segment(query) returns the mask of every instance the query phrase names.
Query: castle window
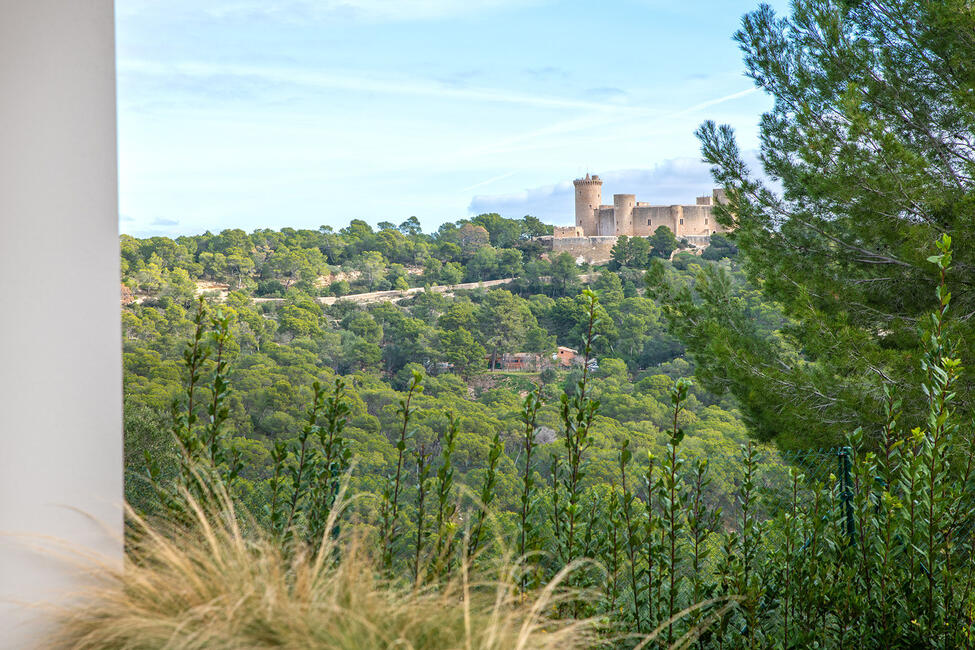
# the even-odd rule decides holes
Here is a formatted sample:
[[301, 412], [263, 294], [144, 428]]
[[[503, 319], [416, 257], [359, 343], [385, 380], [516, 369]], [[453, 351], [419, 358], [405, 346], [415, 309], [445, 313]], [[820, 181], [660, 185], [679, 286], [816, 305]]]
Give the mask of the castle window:
[[652, 225], [651, 222], [650, 218], [649, 220], [648, 218], [648, 226]]
[[683, 225], [684, 223], [684, 221], [682, 217], [679, 221], [680, 225]]
[[709, 224], [708, 223], [708, 219], [706, 216], [704, 220], [705, 225]]

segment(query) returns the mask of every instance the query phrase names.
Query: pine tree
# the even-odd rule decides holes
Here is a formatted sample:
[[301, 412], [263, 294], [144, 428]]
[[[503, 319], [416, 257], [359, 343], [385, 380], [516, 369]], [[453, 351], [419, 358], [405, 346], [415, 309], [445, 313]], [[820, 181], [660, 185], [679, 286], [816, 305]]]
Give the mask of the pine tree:
[[[717, 208], [718, 221], [735, 229], [732, 240], [744, 252], [748, 276], [797, 323], [787, 328], [783, 349], [743, 350], [742, 357], [750, 372], [724, 379], [757, 420], [766, 420], [766, 435], [781, 433], [784, 422], [776, 414], [787, 413], [790, 425], [822, 422], [838, 431], [862, 414], [873, 414], [874, 429], [882, 428], [882, 382], [892, 383], [903, 397], [905, 413], [922, 413], [925, 407], [916, 364], [920, 351], [916, 334], [919, 319], [935, 307], [927, 287], [935, 280], [926, 259], [933, 242], [946, 232], [960, 242], [972, 241], [975, 203], [975, 17], [965, 0], [796, 0], [790, 16], [781, 19], [766, 5], [745, 16], [737, 36], [749, 77], [774, 99], [774, 107], [761, 118], [761, 159], [765, 180], [748, 168], [730, 127], [706, 123], [697, 132], [716, 180], [726, 188], [729, 202]], [[975, 313], [975, 247], [962, 245], [949, 279], [960, 314]], [[958, 318], [956, 337], [965, 342], [959, 352], [965, 366], [972, 366], [972, 319]], [[762, 404], [748, 398], [756, 382], [778, 383], [778, 398]], [[959, 408], [971, 410], [970, 374], [959, 385]], [[719, 337], [734, 328], [717, 328]]]

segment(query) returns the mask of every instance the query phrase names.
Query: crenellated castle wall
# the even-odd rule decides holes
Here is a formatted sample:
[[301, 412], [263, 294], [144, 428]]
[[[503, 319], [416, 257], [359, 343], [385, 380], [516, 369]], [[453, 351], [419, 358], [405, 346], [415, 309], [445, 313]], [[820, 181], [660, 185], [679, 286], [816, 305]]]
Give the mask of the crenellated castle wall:
[[611, 251], [617, 240], [618, 236], [593, 236], [561, 237], [555, 236], [544, 236], [537, 239], [552, 250], [553, 255], [567, 253], [577, 260], [581, 259], [590, 263], [602, 263], [611, 259]]
[[566, 238], [571, 238], [584, 237], [584, 233], [583, 228], [576, 226], [554, 226], [553, 237], [561, 239]]
[[637, 202], [633, 194], [614, 194], [612, 205], [600, 204], [602, 180], [597, 175], [587, 176], [574, 181], [576, 226], [571, 229], [560, 227], [553, 236], [557, 239], [586, 237], [650, 236], [661, 226], [667, 226], [678, 239], [685, 238], [692, 243], [706, 242], [710, 235], [716, 232], [726, 232], [725, 228], [716, 222], [712, 213], [715, 204], [726, 201], [724, 190], [716, 189], [709, 195], [697, 197], [694, 205], [652, 205], [646, 202]]
[[601, 190], [602, 182], [597, 175], [591, 177], [587, 174], [585, 178], [574, 180], [575, 196], [575, 225], [588, 234], [598, 234], [599, 227], [596, 213], [601, 203]]

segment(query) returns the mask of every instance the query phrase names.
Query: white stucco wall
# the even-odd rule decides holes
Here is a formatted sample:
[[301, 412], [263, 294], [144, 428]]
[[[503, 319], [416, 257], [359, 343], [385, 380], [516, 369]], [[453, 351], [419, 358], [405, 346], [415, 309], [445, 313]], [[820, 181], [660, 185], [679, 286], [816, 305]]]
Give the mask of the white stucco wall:
[[77, 547], [92, 549], [114, 562], [121, 561], [122, 490], [121, 380], [117, 218], [114, 28], [112, 0], [0, 0], [0, 648], [36, 647], [45, 627], [34, 611], [15, 604], [49, 599], [79, 586], [77, 571], [63, 562], [25, 547], [47, 535]]

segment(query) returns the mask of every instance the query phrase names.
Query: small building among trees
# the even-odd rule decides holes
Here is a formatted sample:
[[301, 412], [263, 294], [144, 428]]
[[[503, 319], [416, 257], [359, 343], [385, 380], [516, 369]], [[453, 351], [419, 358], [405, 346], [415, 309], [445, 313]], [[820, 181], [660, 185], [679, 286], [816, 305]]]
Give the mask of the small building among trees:
[[563, 346], [559, 346], [555, 355], [561, 367], [571, 367], [574, 363], [578, 363], [578, 350]]

